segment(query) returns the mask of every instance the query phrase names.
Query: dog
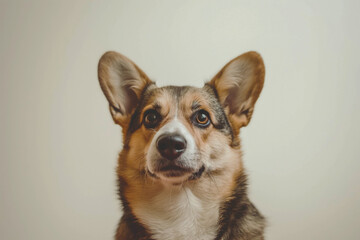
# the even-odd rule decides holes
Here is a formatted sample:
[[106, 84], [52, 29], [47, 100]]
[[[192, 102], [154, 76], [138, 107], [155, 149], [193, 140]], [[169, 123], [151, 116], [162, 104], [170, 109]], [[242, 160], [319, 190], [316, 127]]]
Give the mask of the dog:
[[265, 68], [262, 58], [257, 52], [247, 52], [231, 60], [208, 82], [201, 88], [186, 86], [171, 86], [159, 87], [132, 61], [120, 53], [111, 51], [105, 53], [100, 59], [98, 66], [98, 76], [101, 88], [109, 104], [110, 112], [115, 123], [122, 127], [123, 139], [123, 148], [119, 155], [117, 171], [119, 194], [123, 209], [123, 213], [115, 235], [115, 240], [259, 240], [264, 238], [265, 219], [247, 197], [247, 177], [244, 169], [239, 134], [241, 128], [247, 126], [251, 119], [255, 104], [264, 85]]

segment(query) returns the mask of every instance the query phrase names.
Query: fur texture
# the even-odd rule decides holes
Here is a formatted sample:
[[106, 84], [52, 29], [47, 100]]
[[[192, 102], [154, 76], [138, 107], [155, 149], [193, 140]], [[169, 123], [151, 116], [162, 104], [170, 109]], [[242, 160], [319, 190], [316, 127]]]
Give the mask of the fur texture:
[[[241, 147], [239, 136], [240, 128], [246, 126], [251, 119], [255, 103], [259, 96], [264, 82], [264, 66], [261, 56], [255, 52], [248, 52], [234, 59], [224, 66], [216, 76], [202, 88], [169, 86], [159, 88], [130, 60], [117, 52], [106, 52], [100, 60], [98, 69], [100, 85], [109, 103], [110, 111], [115, 122], [123, 128], [123, 148], [119, 156], [117, 169], [120, 197], [123, 207], [123, 214], [114, 239], [186, 240], [190, 239], [211, 240], [237, 240], [264, 239], [265, 220], [248, 198], [246, 175], [243, 167]], [[159, 138], [169, 136], [169, 142], [174, 141], [174, 158], [166, 157], [159, 146]]]

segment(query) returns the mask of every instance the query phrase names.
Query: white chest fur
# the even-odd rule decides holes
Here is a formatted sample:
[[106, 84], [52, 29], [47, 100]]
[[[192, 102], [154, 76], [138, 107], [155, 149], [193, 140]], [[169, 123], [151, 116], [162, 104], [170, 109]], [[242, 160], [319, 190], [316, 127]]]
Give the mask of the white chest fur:
[[154, 198], [145, 200], [133, 209], [135, 214], [143, 224], [147, 226], [153, 235], [153, 238], [157, 240], [187, 240], [191, 239], [204, 240], [214, 239], [216, 236], [218, 219], [219, 217], [219, 204], [208, 200], [199, 198], [188, 188], [184, 188], [176, 191], [169, 189], [161, 193]]

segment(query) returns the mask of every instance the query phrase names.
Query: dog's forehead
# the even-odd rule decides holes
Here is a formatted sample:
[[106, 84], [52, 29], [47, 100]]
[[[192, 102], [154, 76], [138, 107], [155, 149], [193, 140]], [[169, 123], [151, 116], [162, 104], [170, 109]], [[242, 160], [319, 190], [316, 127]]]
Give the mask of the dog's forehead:
[[194, 105], [200, 104], [207, 105], [216, 100], [214, 95], [210, 92], [203, 88], [199, 88], [188, 86], [164, 86], [166, 87], [157, 88], [152, 90], [148, 92], [147, 97], [146, 105], [152, 104], [155, 106], [171, 108], [175, 108], [175, 107], [179, 108], [178, 111], [186, 108], [197, 107]]

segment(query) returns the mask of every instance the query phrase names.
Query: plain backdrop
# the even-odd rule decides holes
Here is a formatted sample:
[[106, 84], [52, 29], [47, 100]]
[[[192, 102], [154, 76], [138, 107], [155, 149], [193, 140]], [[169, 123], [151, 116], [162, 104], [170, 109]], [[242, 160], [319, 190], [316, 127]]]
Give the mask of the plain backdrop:
[[246, 51], [255, 50], [262, 54], [266, 67], [265, 85], [250, 125], [242, 130], [244, 161], [249, 174], [251, 199], [270, 222], [266, 232], [266, 239], [275, 240], [334, 239], [360, 239], [360, 129], [360, 78], [359, 56], [360, 52], [360, 1], [321, 1], [208, 1], [165, 0], [105, 1], [2, 1], [0, 5], [0, 88], [1, 121], [0, 128], [0, 240], [112, 239], [121, 212], [116, 193], [115, 170], [117, 155], [121, 148], [121, 128], [112, 122], [105, 98], [99, 87], [97, 76], [97, 61], [106, 50], [116, 50], [131, 58], [159, 85], [194, 85], [200, 87], [208, 80], [229, 60]]

